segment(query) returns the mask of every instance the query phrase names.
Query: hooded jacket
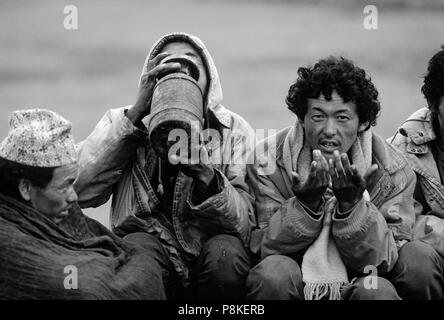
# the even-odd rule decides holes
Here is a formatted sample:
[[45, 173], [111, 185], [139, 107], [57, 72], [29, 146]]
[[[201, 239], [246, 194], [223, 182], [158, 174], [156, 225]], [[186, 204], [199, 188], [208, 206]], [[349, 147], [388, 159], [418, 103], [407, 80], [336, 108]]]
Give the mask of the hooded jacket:
[[149, 144], [146, 127], [149, 122], [149, 115], [143, 121], [142, 129], [133, 125], [125, 115], [125, 108], [109, 110], [99, 122], [89, 137], [80, 145], [79, 152], [80, 173], [76, 185], [80, 207], [96, 207], [102, 205], [113, 195], [110, 220], [112, 229], [124, 233], [143, 231], [151, 233], [159, 239], [175, 262], [176, 270], [180, 273], [177, 261], [190, 261], [200, 254], [203, 243], [212, 236], [219, 234], [232, 234], [239, 237], [248, 245], [252, 226], [254, 222], [253, 201], [246, 183], [246, 159], [254, 147], [255, 139], [251, 126], [241, 117], [222, 106], [222, 90], [217, 70], [208, 50], [198, 38], [184, 33], [174, 33], [165, 36], [155, 43], [145, 61], [143, 71], [149, 59], [157, 55], [165, 44], [172, 41], [184, 41], [190, 44], [200, 53], [208, 72], [208, 90], [204, 101], [209, 127], [221, 133], [219, 142], [215, 141], [212, 147], [213, 152], [219, 152], [221, 161], [213, 166], [219, 184], [217, 193], [201, 203], [192, 203], [193, 179], [180, 172], [177, 176], [172, 197], [170, 217], [167, 219], [159, 198], [150, 183], [151, 173], [144, 168], [154, 166], [158, 160]]
[[438, 167], [433, 154], [432, 149], [437, 137], [433, 127], [432, 114], [428, 108], [421, 108], [412, 114], [400, 127], [395, 135], [387, 140], [398, 148], [404, 154], [411, 165], [417, 177], [416, 189], [414, 197], [416, 201], [416, 220], [414, 232], [414, 239], [423, 241], [430, 244], [444, 257], [444, 187], [441, 181]]

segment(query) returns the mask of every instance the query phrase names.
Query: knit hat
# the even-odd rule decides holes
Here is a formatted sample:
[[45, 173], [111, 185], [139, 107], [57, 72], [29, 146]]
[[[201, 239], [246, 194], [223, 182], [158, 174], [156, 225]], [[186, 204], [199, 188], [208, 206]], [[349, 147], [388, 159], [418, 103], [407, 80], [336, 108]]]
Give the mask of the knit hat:
[[18, 163], [30, 166], [39, 167], [57, 167], [73, 163], [77, 161], [77, 155], [74, 140], [71, 131], [72, 124], [61, 116], [55, 112], [43, 109], [32, 109], [15, 111], [10, 115], [9, 122], [10, 127], [7, 137], [0, 144], [0, 157]]

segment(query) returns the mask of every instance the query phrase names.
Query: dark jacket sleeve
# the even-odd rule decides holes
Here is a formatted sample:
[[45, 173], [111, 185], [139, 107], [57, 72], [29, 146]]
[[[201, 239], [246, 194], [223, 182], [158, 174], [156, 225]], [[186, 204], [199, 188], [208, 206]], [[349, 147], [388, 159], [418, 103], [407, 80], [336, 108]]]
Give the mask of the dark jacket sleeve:
[[261, 233], [261, 240], [260, 249], [262, 259], [269, 255], [278, 254], [296, 254], [301, 251], [306, 249], [319, 235], [322, 225], [322, 213], [317, 214], [315, 213], [309, 214], [295, 196], [288, 198], [281, 194], [271, 176], [259, 174], [258, 166], [248, 166], [250, 180], [253, 187], [256, 198], [256, 214], [262, 222], [259, 223], [260, 230], [255, 231]]
[[[379, 188], [379, 195], [373, 195], [373, 202], [363, 199], [357, 204], [349, 216], [343, 220], [334, 214], [332, 230], [338, 249], [347, 267], [358, 273], [362, 273], [365, 267], [369, 265], [377, 267], [379, 274], [384, 275], [392, 269], [398, 258], [398, 247], [402, 245], [402, 241], [411, 240], [413, 223], [415, 214], [413, 204], [413, 193], [415, 186], [415, 177], [411, 168], [407, 166], [397, 173], [394, 181], [398, 182], [398, 186], [393, 186], [396, 192], [384, 194], [384, 188]], [[374, 202], [377, 198], [383, 199], [378, 207]]]

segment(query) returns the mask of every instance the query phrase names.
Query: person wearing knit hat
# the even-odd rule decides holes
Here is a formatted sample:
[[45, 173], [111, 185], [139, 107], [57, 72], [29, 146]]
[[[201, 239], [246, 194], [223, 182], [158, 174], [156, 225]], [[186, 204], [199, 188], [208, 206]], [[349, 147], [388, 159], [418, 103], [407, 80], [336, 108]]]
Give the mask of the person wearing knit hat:
[[[251, 270], [247, 280], [247, 297], [251, 299], [399, 299], [396, 290], [386, 278], [396, 263], [398, 256], [398, 248], [411, 239], [414, 214], [412, 198], [415, 182], [415, 175], [403, 156], [371, 130], [380, 109], [377, 90], [364, 70], [356, 66], [349, 60], [342, 58], [330, 57], [318, 61], [313, 67], [299, 68], [297, 81], [290, 87], [286, 101], [289, 109], [297, 115], [294, 126], [282, 130], [259, 143], [256, 149], [269, 151], [258, 155], [254, 165], [249, 166], [248, 173], [256, 198], [257, 230], [249, 245], [262, 260]], [[261, 170], [263, 164], [275, 161], [277, 169], [270, 174]]]
[[22, 110], [13, 112], [10, 118], [10, 127], [8, 135], [0, 144], [0, 157], [15, 162], [25, 165], [37, 167], [57, 167], [71, 164], [77, 162], [77, 155], [74, 142], [71, 131], [71, 123], [56, 113], [49, 110], [41, 109], [32, 109], [30, 110]]
[[121, 239], [98, 222], [84, 215], [77, 203], [77, 194], [73, 186], [78, 174], [77, 152], [71, 131], [71, 123], [56, 113], [45, 109], [18, 110], [11, 114], [8, 136], [0, 143], [0, 299], [165, 299], [164, 295], [156, 288], [163, 285], [162, 279], [144, 267], [156, 263], [142, 248], [143, 244], [135, 244], [133, 239]]
[[70, 122], [53, 111], [42, 109], [32, 109], [30, 110], [22, 110], [13, 112], [10, 117], [10, 128], [7, 136], [0, 144], [0, 161], [2, 172], [2, 178], [0, 184], [0, 192], [14, 196], [30, 204], [36, 209], [56, 221], [66, 216], [73, 203], [77, 202], [77, 195], [73, 187], [77, 174], [78, 167], [77, 162], [77, 155], [74, 141], [71, 130], [72, 126]]

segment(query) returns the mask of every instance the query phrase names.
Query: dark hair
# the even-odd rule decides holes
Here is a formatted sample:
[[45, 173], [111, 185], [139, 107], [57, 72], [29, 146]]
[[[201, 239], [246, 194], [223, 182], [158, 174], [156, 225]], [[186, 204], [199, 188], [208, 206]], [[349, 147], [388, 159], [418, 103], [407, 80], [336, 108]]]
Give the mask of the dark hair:
[[326, 100], [330, 101], [334, 89], [345, 103], [352, 102], [356, 104], [360, 124], [368, 123], [368, 128], [376, 124], [376, 119], [380, 110], [380, 104], [378, 100], [378, 92], [371, 80], [364, 70], [354, 65], [352, 61], [344, 58], [328, 57], [329, 58], [319, 60], [313, 67], [302, 67], [298, 69], [298, 79], [289, 89], [286, 101], [289, 109], [297, 115], [300, 120], [303, 120], [308, 108], [308, 99], [311, 98], [315, 99], [319, 98], [322, 92]]
[[14, 198], [18, 200], [22, 200], [19, 190], [19, 183], [22, 178], [30, 181], [32, 185], [42, 188], [45, 188], [52, 179], [54, 168], [44, 168], [28, 166], [11, 161], [0, 157], [0, 193]]
[[424, 83], [421, 90], [425, 97], [427, 101], [430, 110], [434, 113], [436, 113], [440, 103], [440, 99], [444, 96], [444, 44], [441, 50], [434, 55], [429, 61], [428, 64], [427, 73], [424, 78]]

